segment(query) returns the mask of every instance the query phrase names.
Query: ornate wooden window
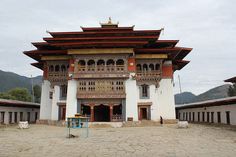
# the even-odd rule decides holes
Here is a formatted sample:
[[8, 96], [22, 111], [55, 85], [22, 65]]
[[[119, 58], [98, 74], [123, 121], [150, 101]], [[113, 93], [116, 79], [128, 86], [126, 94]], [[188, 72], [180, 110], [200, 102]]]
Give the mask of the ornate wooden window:
[[97, 61], [97, 71], [104, 71], [105, 69], [105, 61], [101, 59]]
[[150, 71], [154, 71], [154, 64], [149, 64], [149, 69]]
[[78, 65], [78, 71], [85, 71], [85, 68], [86, 64], [84, 60], [79, 60]]
[[140, 97], [141, 99], [145, 99], [149, 98], [149, 86], [145, 84], [143, 84], [142, 86], [141, 84], [140, 90], [141, 88], [140, 93]]
[[124, 60], [122, 59], [118, 59], [116, 62], [116, 70], [119, 71], [124, 71]]
[[110, 59], [106, 62], [107, 66], [107, 70], [110, 71], [114, 71], [114, 67], [115, 63], [114, 60]]
[[148, 71], [148, 67], [147, 64], [143, 64], [143, 70], [144, 72]]
[[61, 65], [61, 71], [64, 72], [66, 71], [66, 66], [65, 65]]
[[66, 98], [67, 94], [67, 85], [62, 85], [61, 88], [61, 96], [62, 100], [64, 98]]
[[80, 81], [79, 84], [79, 90], [82, 91], [86, 91], [86, 81]]
[[55, 72], [59, 72], [60, 71], [60, 67], [61, 66], [57, 65], [55, 67]]
[[160, 70], [160, 64], [156, 64], [155, 66], [155, 70]]
[[87, 70], [90, 71], [95, 71], [95, 61], [93, 60], [89, 60], [87, 64], [88, 65]]
[[52, 65], [50, 65], [49, 70], [49, 72], [53, 72], [54, 70], [54, 66]]
[[141, 72], [142, 69], [140, 64], [137, 64], [136, 68], [137, 70], [137, 72]]

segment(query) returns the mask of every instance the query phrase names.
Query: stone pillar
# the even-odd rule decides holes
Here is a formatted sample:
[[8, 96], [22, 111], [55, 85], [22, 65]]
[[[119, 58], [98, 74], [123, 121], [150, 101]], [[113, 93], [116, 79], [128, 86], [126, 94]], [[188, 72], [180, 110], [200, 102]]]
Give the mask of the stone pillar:
[[77, 81], [73, 79], [69, 80], [68, 81], [67, 93], [66, 108], [66, 117], [70, 117], [74, 116], [77, 112]]
[[94, 120], [94, 106], [92, 104], [90, 107], [90, 121], [93, 122]]
[[60, 98], [60, 86], [56, 85], [54, 87], [53, 94], [52, 103], [51, 116], [51, 120], [58, 120], [59, 116], [59, 108], [57, 104]]
[[112, 122], [113, 110], [113, 105], [110, 105], [110, 122]]
[[51, 118], [52, 101], [52, 99], [50, 99], [50, 90], [51, 92], [50, 82], [48, 80], [44, 80], [42, 84], [41, 97], [40, 110], [40, 114], [39, 119], [42, 120], [50, 120]]

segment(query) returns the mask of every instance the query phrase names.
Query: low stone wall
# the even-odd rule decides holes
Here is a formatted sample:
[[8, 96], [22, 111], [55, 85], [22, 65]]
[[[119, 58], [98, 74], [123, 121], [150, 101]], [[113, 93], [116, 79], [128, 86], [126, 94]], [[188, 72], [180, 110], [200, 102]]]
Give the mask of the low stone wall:
[[[160, 126], [160, 121], [143, 120], [141, 121], [135, 121], [117, 122], [89, 122], [89, 128], [105, 128], [110, 127], [114, 128], [125, 127], [137, 127], [154, 126]], [[37, 124], [51, 125], [64, 127], [66, 126], [66, 122], [64, 121], [45, 120], [37, 120]], [[165, 119], [164, 121], [163, 119], [163, 124], [177, 124], [177, 121], [179, 120], [173, 119]]]
[[[160, 123], [160, 121], [159, 121], [143, 120], [141, 121], [129, 121], [123, 122], [123, 127], [138, 127], [153, 126], [158, 126], [162, 125]], [[177, 124], [177, 120], [175, 119], [165, 119], [167, 120], [163, 120], [163, 124]]]
[[49, 120], [37, 120], [36, 124], [40, 124], [49, 125], [58, 126], [65, 127], [66, 126], [66, 122], [64, 121]]

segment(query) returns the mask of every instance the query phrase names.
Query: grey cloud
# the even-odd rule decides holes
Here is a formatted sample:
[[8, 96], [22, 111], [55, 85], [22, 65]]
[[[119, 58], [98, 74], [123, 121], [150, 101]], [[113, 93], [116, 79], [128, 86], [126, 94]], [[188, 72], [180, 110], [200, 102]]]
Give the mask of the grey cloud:
[[[161, 0], [157, 1], [151, 0], [147, 1], [139, 0], [102, 0], [98, 1], [90, 0], [85, 1], [71, 0], [26, 0], [22, 1], [16, 0], [1, 0], [0, 7], [0, 56], [0, 69], [14, 72], [26, 76], [43, 74], [40, 70], [29, 65], [34, 61], [21, 53], [22, 51], [35, 49], [30, 43], [34, 41], [41, 41], [43, 36], [48, 36], [45, 30], [56, 31], [79, 31], [81, 26], [98, 26], [100, 21], [106, 21], [110, 15], [114, 21], [119, 21], [121, 26], [126, 26], [135, 25], [135, 29], [158, 29], [165, 27], [164, 35], [160, 39], [180, 39], [178, 46], [194, 47], [193, 51], [185, 58], [191, 60], [190, 64], [180, 71], [175, 73], [177, 77], [178, 73], [181, 77], [183, 89], [198, 94], [214, 86], [222, 84], [224, 79], [236, 75], [235, 68], [235, 62], [236, 58], [235, 54], [236, 42], [235, 44], [236, 26], [236, 22], [234, 18], [236, 15], [234, 0], [223, 1], [221, 0], [200, 0], [196, 1], [186, 0], [179, 1], [173, 0]], [[174, 92], [178, 91], [177, 84]]]

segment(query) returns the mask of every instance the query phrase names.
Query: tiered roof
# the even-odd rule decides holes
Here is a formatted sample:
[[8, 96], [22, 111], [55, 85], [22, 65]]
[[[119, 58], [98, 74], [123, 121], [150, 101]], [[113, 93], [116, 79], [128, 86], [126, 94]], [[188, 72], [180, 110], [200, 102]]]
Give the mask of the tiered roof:
[[118, 24], [113, 24], [109, 19], [109, 22], [105, 24], [101, 24], [101, 27], [81, 27], [82, 31], [78, 32], [48, 32], [52, 37], [43, 38], [44, 42], [37, 42], [31, 43], [37, 48], [36, 50], [26, 51], [23, 53], [39, 62], [31, 64], [37, 67], [42, 69], [42, 63], [41, 56], [60, 55], [67, 55], [67, 49], [87, 49], [118, 48], [133, 48], [135, 54], [167, 54], [169, 59], [173, 60], [174, 66], [174, 70], [179, 70], [189, 63], [189, 61], [182, 60], [193, 48], [175, 47], [179, 40], [159, 40], [160, 32], [161, 34], [162, 29], [158, 30], [134, 30], [134, 26], [130, 27], [118, 27]]
[[227, 82], [236, 83], [236, 76], [231, 78], [230, 78], [226, 80], [223, 81]]

